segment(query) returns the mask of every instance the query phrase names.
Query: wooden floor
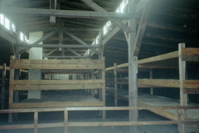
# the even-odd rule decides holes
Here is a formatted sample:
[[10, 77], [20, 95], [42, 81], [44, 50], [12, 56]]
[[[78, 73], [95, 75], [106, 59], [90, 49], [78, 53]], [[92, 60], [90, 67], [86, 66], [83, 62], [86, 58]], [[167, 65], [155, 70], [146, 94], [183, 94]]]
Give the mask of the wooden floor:
[[[138, 100], [138, 105], [141, 106], [180, 106], [180, 104], [178, 100], [168, 98], [159, 96], [152, 95], [143, 93], [139, 93]], [[164, 117], [169, 118], [167, 119], [177, 120], [177, 114], [176, 110], [149, 110], [155, 113]], [[190, 109], [192, 110], [187, 110], [187, 119], [192, 119], [199, 120], [199, 110], [195, 109]], [[118, 89], [118, 97], [119, 99], [128, 100], [128, 92], [122, 89]], [[114, 90], [110, 88], [108, 90], [107, 88], [107, 93], [112, 94], [114, 94]], [[190, 103], [189, 106], [199, 106], [198, 104], [196, 104]]]

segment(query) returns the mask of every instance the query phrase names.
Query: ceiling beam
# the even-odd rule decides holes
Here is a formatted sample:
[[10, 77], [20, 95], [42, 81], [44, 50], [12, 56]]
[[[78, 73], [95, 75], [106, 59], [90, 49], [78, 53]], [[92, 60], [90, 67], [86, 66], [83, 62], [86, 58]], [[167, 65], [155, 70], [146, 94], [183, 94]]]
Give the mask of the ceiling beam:
[[[103, 38], [102, 43], [104, 46], [115, 34], [116, 36], [116, 32], [117, 34], [120, 30], [120, 28], [116, 27], [112, 30], [110, 31], [112, 32], [110, 32]], [[152, 0], [140, 0], [136, 5], [136, 13], [138, 13]], [[125, 21], [124, 24], [127, 24], [127, 21]], [[136, 16], [132, 14], [130, 14], [133, 16]]]
[[58, 58], [62, 59], [69, 58], [75, 58], [73, 59], [77, 58], [75, 59], [84, 58], [89, 58], [89, 56], [47, 56], [47, 58], [54, 58], [58, 59]]
[[142, 42], [144, 36], [145, 30], [146, 29], [148, 20], [151, 7], [151, 3], [147, 5], [145, 6], [147, 7], [144, 7], [141, 18], [137, 33], [135, 40], [134, 46], [133, 50], [134, 48], [133, 54], [134, 52], [134, 56], [138, 56]]
[[97, 48], [100, 46], [98, 45], [72, 45], [74, 44], [70, 45], [62, 44], [63, 45], [51, 44], [43, 44], [37, 45], [39, 44], [29, 45], [21, 44], [17, 44], [16, 47], [29, 47], [27, 48], [32, 47], [36, 47], [51, 48], [87, 48], [85, 49], [92, 48]]
[[36, 45], [34, 46], [39, 45], [39, 43], [43, 41], [51, 36], [57, 32], [58, 31], [53, 31], [51, 32], [50, 32], [44, 36], [40, 39], [33, 43], [34, 44], [26, 45], [29, 47], [25, 48], [18, 53], [19, 55], [23, 53], [32, 48], [32, 46]]
[[132, 14], [124, 13], [126, 14], [121, 13], [109, 12], [104, 13], [104, 12], [86, 11], [80, 11], [62, 10], [56, 10], [48, 9], [30, 8], [12, 8], [6, 9], [8, 8], [2, 8], [2, 12], [4, 13], [19, 14], [35, 15], [38, 16], [53, 16], [65, 18], [109, 18], [107, 19], [111, 18], [126, 19], [132, 18], [133, 15]]
[[[91, 0], [80, 0], [83, 2], [91, 8], [96, 11], [99, 12], [107, 13], [107, 11], [102, 8]], [[118, 20], [117, 20], [110, 18], [109, 20], [120, 28], [124, 31], [128, 32], [132, 31], [128, 28], [128, 26], [124, 24]]]

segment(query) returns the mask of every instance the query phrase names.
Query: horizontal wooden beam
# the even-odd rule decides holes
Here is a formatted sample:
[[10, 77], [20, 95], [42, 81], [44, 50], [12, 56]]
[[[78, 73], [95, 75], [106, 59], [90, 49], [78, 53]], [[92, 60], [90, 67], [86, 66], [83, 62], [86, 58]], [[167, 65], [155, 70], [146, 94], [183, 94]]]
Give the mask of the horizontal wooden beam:
[[174, 52], [173, 52], [165, 54], [152, 57], [140, 60], [138, 62], [139, 65], [144, 64], [155, 62], [162, 61], [170, 59], [177, 58], [178, 56], [178, 51]]
[[[86, 60], [82, 59], [70, 60], [52, 60], [38, 60], [34, 59], [30, 60], [26, 59], [12, 59], [10, 62], [10, 68], [13, 69], [49, 69], [47, 70], [56, 69], [56, 70], [63, 69], [63, 70], [70, 69], [74, 70], [85, 69], [104, 69], [104, 60]], [[60, 57], [61, 59], [61, 56]]]
[[137, 81], [138, 86], [142, 86], [157, 87], [168, 87], [175, 88], [179, 88], [180, 86], [179, 80], [170, 80], [156, 79], [138, 79], [138, 83]]
[[98, 45], [85, 45], [71, 44], [68, 45], [66, 44], [59, 45], [55, 44], [46, 44], [36, 45], [38, 44], [32, 45], [18, 44], [15, 46], [20, 47], [31, 47], [29, 46], [33, 47], [37, 47], [50, 48], [86, 48], [84, 49], [93, 48], [97, 48], [100, 46]]
[[102, 89], [104, 83], [98, 83], [92, 84], [94, 83], [90, 84], [84, 84], [79, 83], [77, 84], [72, 84], [74, 85], [69, 84], [61, 85], [58, 84], [54, 85], [26, 85], [28, 84], [20, 85], [10, 85], [10, 90], [71, 90], [86, 89]]
[[98, 84], [105, 83], [105, 81], [101, 79], [95, 79], [91, 80], [12, 80], [10, 81], [10, 85], [70, 85], [85, 84]]
[[187, 61], [192, 61], [199, 62], [199, 48], [182, 48], [182, 60]]
[[21, 14], [33, 15], [40, 16], [53, 16], [65, 18], [110, 18], [127, 19], [134, 17], [132, 16], [134, 15], [130, 14], [124, 13], [126, 14], [121, 13], [109, 12], [104, 13], [104, 12], [86, 11], [81, 11], [63, 10], [46, 9], [32, 8], [9, 8], [9, 10], [6, 8], [2, 8], [2, 10], [0, 10], [4, 13]]
[[51, 102], [35, 103], [13, 103], [8, 106], [12, 109], [17, 108], [15, 109], [24, 108], [50, 108], [48, 107], [52, 108], [55, 107], [53, 108], [58, 107], [90, 107], [105, 106], [105, 103], [102, 101], [96, 101], [92, 102]]

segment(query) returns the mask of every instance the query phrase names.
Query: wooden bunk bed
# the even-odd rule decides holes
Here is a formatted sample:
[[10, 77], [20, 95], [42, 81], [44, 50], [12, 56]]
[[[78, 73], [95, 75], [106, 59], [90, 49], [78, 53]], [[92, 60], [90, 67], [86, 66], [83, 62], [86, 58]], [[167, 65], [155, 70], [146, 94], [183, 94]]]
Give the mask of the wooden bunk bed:
[[[45, 60], [19, 59], [15, 59], [11, 56], [10, 65], [10, 76], [9, 99], [9, 108], [13, 109], [18, 108], [39, 108], [44, 107], [48, 108], [59, 107], [74, 107], [105, 106], [105, 97], [106, 93], [105, 88], [105, 71], [104, 58], [97, 60], [87, 60], [83, 59], [71, 60]], [[84, 75], [86, 73], [91, 73], [96, 70], [98, 70], [98, 78], [94, 79], [90, 78], [85, 79], [63, 80], [14, 80], [14, 69], [27, 69], [25, 70], [33, 69], [38, 69], [42, 71], [42, 73], [60, 73], [69, 74], [71, 73], [76, 74], [80, 74]], [[14, 91], [28, 91], [30, 90], [37, 90], [44, 91], [44, 95], [48, 93], [48, 92], [61, 90], [62, 92], [62, 96], [68, 96], [61, 99], [61, 95], [57, 94], [58, 99], [55, 99], [56, 93], [52, 93], [50, 97], [39, 100], [34, 100], [32, 101], [27, 99], [19, 102], [14, 102]], [[90, 93], [86, 92], [79, 94], [75, 93], [71, 93], [72, 91], [83, 90], [96, 90], [97, 89], [99, 94], [99, 98], [94, 97]], [[63, 91], [69, 91], [69, 95], [63, 95], [63, 94], [67, 93]]]
[[[142, 94], [144, 93], [139, 94], [138, 99], [138, 105], [141, 106], [199, 106], [198, 104], [188, 103], [188, 94], [199, 94], [199, 80], [189, 80], [184, 77], [186, 77], [185, 72], [186, 74], [186, 62], [199, 62], [199, 48], [185, 48], [185, 44], [179, 44], [179, 50], [177, 51], [144, 59], [138, 61], [138, 67], [140, 71], [142, 67], [143, 68], [154, 68], [152, 69], [159, 68], [178, 68], [179, 70], [179, 79], [151, 79], [153, 78], [147, 79], [138, 79], [137, 84], [138, 88], [179, 88], [180, 95], [180, 99], [176, 100], [159, 96], [152, 95], [148, 94]], [[128, 102], [128, 90], [120, 89], [116, 87], [112, 88], [107, 89], [107, 93], [115, 94], [114, 95], [115, 100], [120, 99], [127, 100]], [[177, 112], [173, 112], [172, 110], [149, 110], [157, 114], [162, 116], [173, 120], [177, 120], [178, 119]], [[199, 119], [199, 110], [191, 110], [186, 112], [185, 119]], [[111, 83], [116, 84], [128, 84], [128, 78], [122, 79], [117, 79], [117, 77], [113, 77], [115, 78], [111, 80], [107, 80]], [[128, 67], [128, 63], [126, 63], [118, 66], [107, 68], [105, 70], [112, 71], [110, 70], [117, 71], [117, 67], [118, 68]]]

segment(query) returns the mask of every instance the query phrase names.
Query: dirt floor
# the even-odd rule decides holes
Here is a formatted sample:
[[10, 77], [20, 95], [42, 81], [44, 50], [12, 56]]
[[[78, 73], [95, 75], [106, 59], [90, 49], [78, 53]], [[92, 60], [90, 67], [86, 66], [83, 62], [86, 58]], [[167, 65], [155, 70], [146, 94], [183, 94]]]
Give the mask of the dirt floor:
[[[99, 111], [89, 112], [91, 111], [85, 111], [83, 112], [69, 112], [69, 122], [87, 122], [114, 121], [127, 121], [128, 119], [128, 112], [126, 111], [107, 111], [107, 119], [103, 121]], [[127, 126], [113, 127], [114, 126], [108, 127], [102, 127], [98, 126], [100, 127], [69, 127], [69, 133], [129, 133], [129, 127]], [[163, 126], [156, 125], [154, 126], [138, 126], [138, 132], [136, 133], [178, 133], [177, 125], [163, 125]], [[48, 113], [50, 112], [46, 113], [39, 113], [39, 123], [50, 123], [63, 122], [63, 113], [61, 112]], [[166, 120], [164, 121], [168, 120], [164, 118], [154, 114], [148, 111], [140, 111], [139, 114], [139, 121], [159, 121]], [[33, 122], [33, 114], [27, 113], [25, 114], [18, 114], [18, 117], [10, 124], [32, 124]], [[65, 129], [61, 128], [47, 128], [43, 129], [39, 129], [39, 133], [63, 133]], [[0, 133], [33, 133], [33, 129], [25, 129], [23, 130], [1, 130]], [[187, 133], [199, 133], [199, 129], [197, 128], [191, 127], [190, 129], [189, 127]], [[5, 124], [9, 124], [7, 123], [6, 122], [6, 116], [1, 115], [0, 118], [0, 125]], [[107, 97], [107, 106], [113, 106], [113, 98], [111, 97]], [[119, 101], [119, 105], [123, 106], [127, 106], [128, 103], [124, 101]]]

